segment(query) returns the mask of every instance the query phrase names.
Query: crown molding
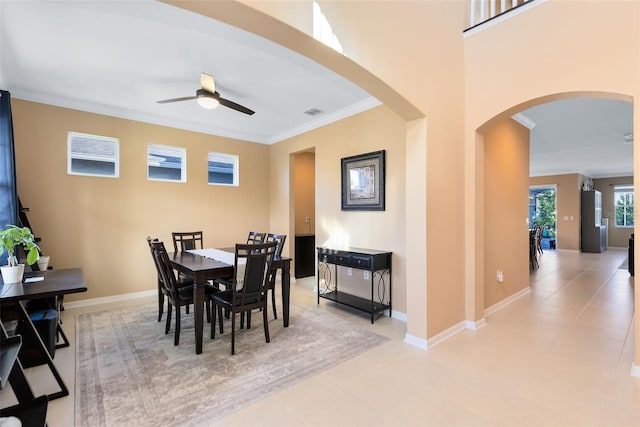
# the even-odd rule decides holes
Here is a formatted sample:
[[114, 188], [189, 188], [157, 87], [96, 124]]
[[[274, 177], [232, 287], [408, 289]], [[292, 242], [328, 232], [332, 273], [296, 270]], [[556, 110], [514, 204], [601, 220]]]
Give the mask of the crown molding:
[[524, 126], [530, 130], [532, 130], [536, 125], [537, 124], [523, 114], [522, 113], [518, 113], [510, 117], [514, 120]]

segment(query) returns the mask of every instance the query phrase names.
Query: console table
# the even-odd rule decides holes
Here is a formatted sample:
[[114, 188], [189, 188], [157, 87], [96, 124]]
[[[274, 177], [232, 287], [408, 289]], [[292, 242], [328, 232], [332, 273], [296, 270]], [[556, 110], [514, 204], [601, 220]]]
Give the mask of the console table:
[[[371, 317], [371, 323], [374, 324], [374, 315], [389, 309], [389, 316], [392, 316], [391, 291], [392, 253], [388, 252], [358, 248], [340, 249], [334, 249], [322, 247], [317, 247], [318, 255], [317, 296], [317, 303], [320, 304], [320, 297], [369, 313]], [[364, 298], [339, 290], [338, 283], [338, 266], [361, 270], [368, 271], [370, 279], [370, 298]]]

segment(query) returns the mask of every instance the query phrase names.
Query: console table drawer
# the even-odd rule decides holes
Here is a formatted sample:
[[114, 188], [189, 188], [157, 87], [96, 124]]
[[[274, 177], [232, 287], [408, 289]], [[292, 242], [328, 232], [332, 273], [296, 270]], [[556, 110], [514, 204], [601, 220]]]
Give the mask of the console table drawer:
[[363, 269], [367, 269], [367, 270], [371, 268], [371, 258], [362, 256], [353, 255], [351, 258], [352, 260], [352, 266], [358, 268]]
[[334, 263], [339, 265], [346, 266], [351, 266], [351, 256], [346, 255], [336, 254]]

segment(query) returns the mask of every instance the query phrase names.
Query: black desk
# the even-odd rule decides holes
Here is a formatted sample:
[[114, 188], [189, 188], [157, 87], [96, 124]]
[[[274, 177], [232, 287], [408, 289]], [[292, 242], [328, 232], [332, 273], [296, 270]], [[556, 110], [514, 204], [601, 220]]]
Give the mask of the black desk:
[[[202, 354], [204, 301], [205, 295], [204, 288], [207, 284], [208, 280], [217, 279], [225, 279], [232, 278], [234, 269], [232, 265], [228, 264], [200, 255], [187, 252], [168, 253], [171, 264], [174, 268], [180, 272], [193, 278], [194, 280], [194, 319], [196, 350], [196, 354]], [[288, 327], [289, 323], [290, 288], [290, 258], [277, 258], [273, 260], [272, 268], [282, 270], [282, 291], [283, 319], [284, 327]]]
[[[14, 308], [19, 318], [27, 326], [25, 333], [29, 334], [35, 343], [39, 343], [37, 350], [40, 360], [48, 365], [59, 386], [61, 391], [48, 395], [48, 399], [52, 400], [69, 395], [69, 391], [64, 383], [22, 303], [24, 301], [43, 298], [57, 297], [62, 295], [83, 292], [87, 290], [82, 271], [78, 268], [70, 269], [50, 270], [38, 272], [25, 272], [25, 279], [33, 277], [44, 277], [44, 280], [31, 283], [24, 283], [6, 284], [0, 279], [0, 306], [4, 308]], [[16, 398], [20, 401], [24, 399], [33, 399], [33, 394], [28, 384], [20, 384], [16, 387], [12, 384]], [[8, 338], [3, 325], [1, 329], [2, 339]]]

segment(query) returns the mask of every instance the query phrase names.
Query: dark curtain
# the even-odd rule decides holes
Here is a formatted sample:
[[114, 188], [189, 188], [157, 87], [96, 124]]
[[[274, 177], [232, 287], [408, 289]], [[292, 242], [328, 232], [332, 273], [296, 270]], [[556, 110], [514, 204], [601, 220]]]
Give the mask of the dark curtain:
[[[0, 229], [4, 229], [9, 224], [14, 224], [18, 225], [18, 200], [16, 182], [16, 174], [12, 119], [10, 97], [10, 93], [6, 91], [0, 90]], [[0, 265], [6, 265], [7, 261], [7, 254], [5, 253], [0, 258]]]

